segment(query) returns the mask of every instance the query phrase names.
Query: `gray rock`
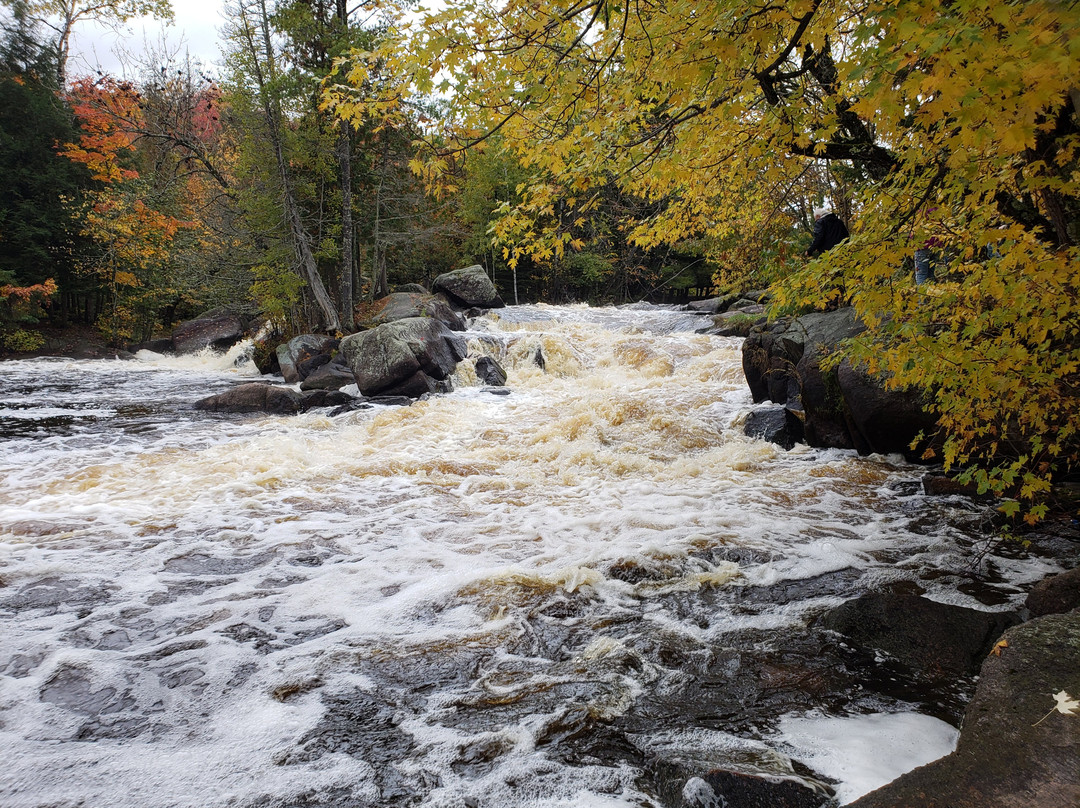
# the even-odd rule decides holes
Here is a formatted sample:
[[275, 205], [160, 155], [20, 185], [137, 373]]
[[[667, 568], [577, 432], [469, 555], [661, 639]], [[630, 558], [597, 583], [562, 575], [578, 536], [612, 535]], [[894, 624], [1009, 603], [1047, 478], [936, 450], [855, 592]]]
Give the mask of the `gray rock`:
[[326, 335], [305, 334], [294, 337], [287, 342], [278, 346], [276, 350], [280, 370], [286, 382], [293, 383], [301, 381], [305, 378], [301, 371], [301, 365], [307, 360], [319, 354], [327, 354], [333, 351], [338, 345], [338, 341], [334, 338]]
[[304, 409], [303, 396], [292, 389], [263, 383], [248, 383], [233, 388], [223, 393], [199, 400], [193, 405], [195, 409], [207, 411], [239, 413], [262, 412], [272, 414], [296, 414]]
[[494, 358], [487, 356], [481, 356], [476, 361], [475, 368], [478, 379], [486, 385], [498, 387], [505, 385], [507, 378], [507, 373]]
[[500, 308], [505, 306], [495, 287], [482, 266], [475, 265], [439, 275], [432, 284], [432, 291], [444, 294], [452, 304], [464, 309], [471, 307], [492, 308]]
[[357, 320], [357, 328], [368, 329], [390, 322], [413, 317], [430, 317], [439, 320], [453, 331], [466, 331], [466, 324], [462, 315], [455, 311], [443, 296], [414, 292], [399, 291], [359, 308]]
[[215, 350], [225, 351], [243, 337], [244, 325], [238, 314], [226, 308], [219, 308], [205, 313], [194, 319], [180, 324], [173, 330], [171, 340], [174, 351], [179, 354], [194, 353], [209, 347]]
[[467, 343], [438, 320], [427, 318], [405, 318], [347, 337], [341, 341], [341, 352], [353, 375], [360, 391], [364, 396], [395, 395], [417, 398], [428, 392], [440, 392], [446, 388], [439, 383], [449, 378], [456, 366], [467, 355]]
[[343, 387], [356, 383], [351, 369], [344, 362], [343, 357], [340, 361], [331, 361], [317, 368], [307, 376], [300, 384], [301, 391], [320, 390], [339, 390]]
[[1080, 612], [1042, 617], [1008, 630], [997, 648], [983, 662], [976, 692], [966, 710], [957, 749], [952, 754], [907, 773], [891, 783], [849, 804], [849, 808], [1037, 808], [1076, 808], [1080, 803], [1080, 715], [1057, 712], [1054, 694], [1064, 692], [1074, 699], [1080, 694]]
[[784, 407], [777, 406], [756, 410], [750, 413], [744, 425], [744, 434], [750, 437], [761, 439], [780, 445], [785, 449], [790, 449], [802, 440], [803, 432], [802, 422], [795, 413]]

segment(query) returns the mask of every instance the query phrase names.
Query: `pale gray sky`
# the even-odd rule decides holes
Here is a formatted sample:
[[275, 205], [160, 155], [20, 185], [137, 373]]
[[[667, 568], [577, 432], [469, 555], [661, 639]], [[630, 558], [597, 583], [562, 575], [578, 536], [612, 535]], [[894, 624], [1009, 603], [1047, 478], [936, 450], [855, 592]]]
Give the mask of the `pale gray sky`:
[[[120, 76], [125, 74], [125, 61], [130, 62], [133, 56], [137, 61], [147, 50], [162, 51], [162, 36], [169, 53], [176, 52], [181, 60], [185, 52], [211, 70], [221, 59], [218, 32], [224, 21], [222, 15], [223, 0], [173, 0], [174, 22], [167, 26], [151, 18], [138, 18], [116, 32], [87, 22], [75, 27], [72, 49], [72, 55], [68, 68], [69, 76], [74, 77], [100, 70]], [[133, 65], [127, 65], [126, 73], [138, 69]], [[118, 53], [131, 55], [121, 58]]]

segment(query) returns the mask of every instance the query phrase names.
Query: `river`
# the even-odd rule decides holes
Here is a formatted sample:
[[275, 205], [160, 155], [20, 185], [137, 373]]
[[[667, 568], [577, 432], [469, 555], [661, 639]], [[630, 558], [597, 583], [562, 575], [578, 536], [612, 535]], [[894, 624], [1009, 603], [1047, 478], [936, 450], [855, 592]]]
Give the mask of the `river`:
[[404, 407], [376, 407], [333, 417], [325, 410], [289, 417], [210, 415], [190, 408], [197, 399], [250, 380], [255, 371], [239, 354], [82, 361], [54, 358], [0, 363], [0, 805], [22, 807], [198, 808], [283, 806], [596, 807], [671, 805], [712, 765], [827, 783], [843, 802], [951, 749], [965, 692], [896, 681], [883, 660], [863, 660], [813, 624], [824, 610], [869, 589], [925, 592], [931, 598], [990, 610], [1016, 606], [1027, 584], [1051, 571], [1047, 563], [986, 546], [987, 511], [967, 500], [923, 496], [919, 469], [900, 459], [798, 447], [790, 451], [742, 436], [740, 422], [753, 407], [741, 369], [740, 340], [694, 334], [702, 319], [660, 307], [524, 306], [497, 311], [470, 326], [470, 354], [493, 354], [509, 372], [508, 396], [481, 388], [468, 360], [459, 366], [454, 392]]

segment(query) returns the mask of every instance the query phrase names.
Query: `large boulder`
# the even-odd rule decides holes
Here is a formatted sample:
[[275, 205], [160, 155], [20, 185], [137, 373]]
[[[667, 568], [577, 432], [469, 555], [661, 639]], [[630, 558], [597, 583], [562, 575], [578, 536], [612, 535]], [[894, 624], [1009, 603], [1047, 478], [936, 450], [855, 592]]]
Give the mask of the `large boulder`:
[[889, 784], [849, 804], [849, 808], [1075, 808], [1080, 804], [1080, 708], [1069, 709], [1069, 700], [1080, 697], [1080, 612], [1046, 616], [1009, 629], [982, 665], [977, 689], [965, 712], [956, 752], [906, 774]]
[[357, 306], [356, 326], [361, 329], [369, 329], [390, 322], [413, 317], [430, 317], [442, 322], [450, 329], [456, 331], [466, 331], [465, 319], [447, 303], [446, 297], [424, 293], [398, 291], [371, 303]]
[[360, 391], [364, 396], [395, 395], [416, 398], [426, 393], [445, 389], [440, 383], [449, 378], [456, 366], [467, 354], [467, 342], [437, 320], [426, 318], [408, 318], [381, 325], [373, 329], [348, 336], [342, 340], [340, 350], [350, 368]]
[[338, 345], [338, 340], [326, 335], [304, 334], [295, 337], [277, 347], [276, 352], [280, 370], [286, 382], [295, 383], [303, 380], [306, 376], [305, 370], [313, 370], [311, 359], [322, 354], [330, 355]]
[[865, 331], [865, 326], [855, 317], [853, 308], [845, 308], [754, 326], [743, 345], [743, 369], [755, 402], [768, 400], [784, 405], [801, 418], [806, 442], [812, 446], [855, 449], [863, 454], [900, 452], [914, 460], [919, 458], [923, 448], [912, 449], [911, 444], [920, 433], [931, 431], [935, 421], [917, 392], [887, 390], [883, 382], [848, 361], [829, 361], [845, 342]]
[[452, 304], [461, 308], [477, 307], [482, 308], [500, 308], [506, 306], [482, 265], [474, 265], [439, 275], [432, 284], [432, 292], [443, 293]]
[[839, 605], [822, 618], [823, 627], [842, 633], [853, 645], [872, 652], [883, 651], [907, 667], [931, 678], [947, 678], [976, 673], [983, 660], [1005, 630], [1019, 622], [1019, 616], [1010, 612], [988, 612], [936, 602], [914, 595], [883, 593], [868, 593]]
[[215, 412], [245, 413], [260, 412], [272, 414], [294, 414], [304, 410], [304, 397], [293, 389], [261, 383], [248, 383], [230, 389], [222, 393], [204, 398], [194, 403], [194, 409]]
[[195, 353], [208, 347], [220, 351], [226, 350], [239, 341], [244, 335], [244, 324], [239, 315], [226, 308], [219, 308], [207, 312], [194, 319], [180, 324], [173, 330], [171, 338], [173, 350], [179, 354]]

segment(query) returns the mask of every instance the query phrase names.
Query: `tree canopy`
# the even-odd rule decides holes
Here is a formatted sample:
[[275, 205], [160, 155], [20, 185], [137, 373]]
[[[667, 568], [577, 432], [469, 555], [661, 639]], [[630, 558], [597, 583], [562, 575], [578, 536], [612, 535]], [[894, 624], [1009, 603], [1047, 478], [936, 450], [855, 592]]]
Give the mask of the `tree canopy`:
[[[852, 181], [852, 239], [820, 260], [797, 266], [776, 290], [779, 312], [851, 303], [872, 329], [851, 351], [895, 386], [923, 388], [941, 420], [945, 465], [967, 467], [982, 488], [1032, 497], [1077, 460], [1080, 306], [1077, 241], [1080, 212], [1080, 96], [1075, 83], [1080, 67], [1080, 3], [884, 2], [721, 0], [712, 3], [591, 0], [471, 0], [425, 15], [378, 51], [360, 56], [401, 78], [393, 91], [376, 98], [360, 93], [370, 69], [357, 57], [328, 101], [350, 120], [387, 114], [413, 93], [441, 93], [450, 114], [426, 171], [436, 178], [452, 152], [482, 144], [496, 132], [533, 176], [496, 226], [510, 256], [547, 259], [577, 248], [574, 231], [595, 209], [608, 183], [656, 206], [651, 215], [622, 222], [633, 241], [644, 248], [705, 237], [719, 243], [770, 230], [778, 218], [794, 222], [790, 200], [817, 166], [841, 166]], [[916, 291], [905, 258], [922, 245], [935, 249], [939, 282]]]

